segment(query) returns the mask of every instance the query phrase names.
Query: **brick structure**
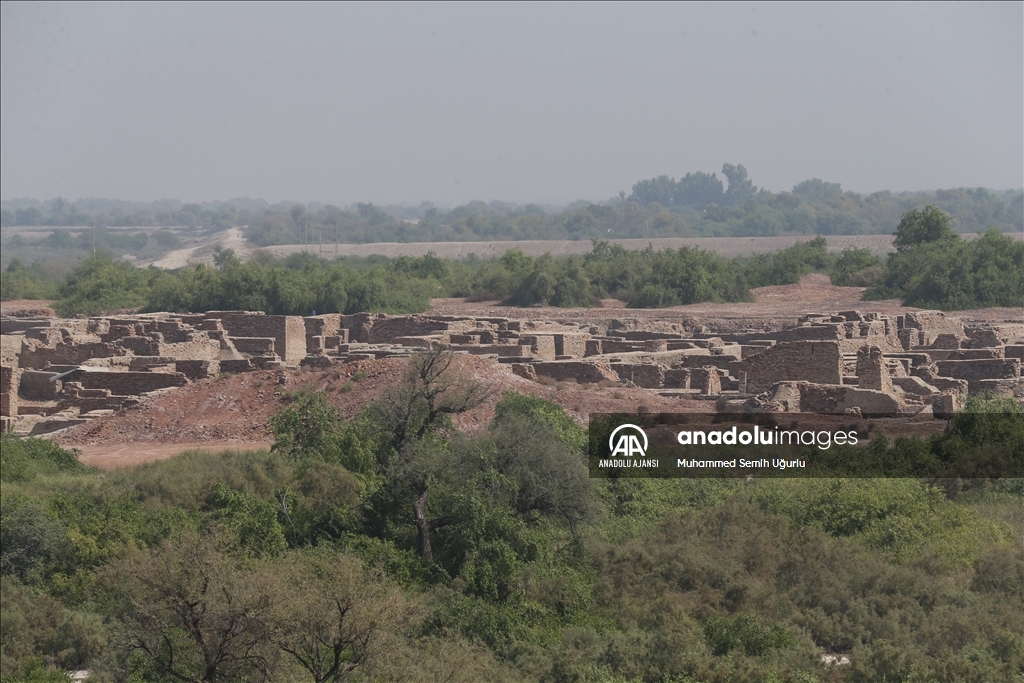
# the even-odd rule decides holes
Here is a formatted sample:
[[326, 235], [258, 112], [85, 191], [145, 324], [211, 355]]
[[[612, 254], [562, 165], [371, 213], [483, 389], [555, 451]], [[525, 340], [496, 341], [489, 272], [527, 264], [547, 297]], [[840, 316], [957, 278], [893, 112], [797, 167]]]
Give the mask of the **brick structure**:
[[862, 389], [870, 389], [889, 393], [893, 393], [893, 384], [883, 356], [882, 349], [876, 346], [863, 346], [857, 353], [856, 373], [858, 378], [857, 386]]
[[21, 375], [18, 393], [21, 398], [39, 401], [57, 400], [61, 385], [53, 380], [59, 373], [46, 371], [24, 370]]
[[742, 361], [741, 370], [747, 372], [747, 389], [752, 393], [758, 393], [766, 390], [773, 384], [779, 381], [787, 381], [800, 380], [822, 384], [842, 384], [842, 357], [838, 343], [831, 341], [803, 341], [797, 342], [779, 343]]
[[80, 384], [86, 389], [108, 389], [113, 395], [122, 396], [132, 396], [155, 390], [184, 386], [188, 381], [184, 373], [118, 372], [83, 372], [77, 373]]
[[721, 383], [717, 367], [709, 366], [698, 368], [693, 368], [689, 370], [690, 376], [690, 387], [699, 390], [702, 395], [717, 395], [721, 393]]
[[604, 381], [619, 382], [619, 377], [612, 369], [611, 365], [605, 362], [565, 361], [551, 361], [547, 362], [537, 363], [533, 366], [537, 376], [549, 377], [558, 381], [575, 380], [580, 383], [598, 383]]
[[195, 381], [215, 377], [220, 373], [220, 361], [216, 360], [181, 360], [174, 363], [175, 372], [181, 373], [190, 380]]
[[981, 379], [1011, 379], [1020, 377], [1021, 360], [1014, 358], [1003, 358], [1001, 359], [950, 360], [935, 362], [939, 375], [967, 381], [969, 393], [975, 393], [982, 391]]
[[204, 317], [220, 319], [224, 328], [230, 337], [269, 337], [274, 339], [274, 350], [284, 363], [291, 365], [298, 364], [306, 355], [306, 330], [303, 318], [298, 316], [263, 315], [245, 312], [215, 312], [206, 313]]
[[584, 357], [587, 353], [587, 335], [581, 334], [564, 333], [564, 334], [553, 334], [556, 356], [571, 356], [577, 358]]
[[610, 367], [621, 382], [629, 382], [636, 386], [644, 388], [663, 388], [665, 384], [665, 376], [667, 368], [663, 365], [650, 363], [612, 363]]

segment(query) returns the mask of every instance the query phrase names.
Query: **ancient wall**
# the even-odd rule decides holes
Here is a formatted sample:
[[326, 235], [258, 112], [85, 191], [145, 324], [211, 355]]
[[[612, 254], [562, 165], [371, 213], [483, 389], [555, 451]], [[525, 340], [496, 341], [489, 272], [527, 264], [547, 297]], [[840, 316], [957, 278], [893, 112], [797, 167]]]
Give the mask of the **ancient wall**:
[[188, 381], [185, 375], [181, 373], [122, 372], [82, 372], [78, 380], [85, 389], [108, 389], [113, 395], [124, 396], [130, 396], [165, 388], [184, 386]]
[[766, 390], [775, 382], [798, 380], [826, 384], [842, 384], [842, 357], [838, 342], [801, 341], [797, 342], [779, 343], [742, 361], [742, 371], [747, 372], [747, 390], [752, 393], [758, 393]]
[[60, 373], [54, 372], [31, 370], [24, 370], [21, 374], [18, 393], [21, 398], [32, 400], [43, 401], [55, 400], [60, 390], [60, 384], [52, 380]]
[[220, 371], [220, 361], [216, 360], [178, 360], [174, 362], [175, 371], [183, 374], [189, 379], [193, 381], [204, 379], [217, 376]]
[[690, 377], [690, 388], [699, 390], [701, 394], [708, 395], [717, 395], [721, 393], [721, 380], [717, 368], [712, 366], [706, 366], [699, 368], [693, 368], [689, 369]]
[[542, 360], [554, 360], [556, 355], [555, 343], [553, 335], [523, 335], [520, 339], [520, 345], [528, 346], [531, 350], [531, 355]]
[[61, 343], [51, 347], [26, 345], [19, 357], [19, 366], [25, 368], [44, 368], [47, 364], [60, 365], [78, 365], [94, 358], [107, 358], [127, 355], [129, 351], [116, 344], [110, 344], [102, 342], [80, 344], [72, 343]]
[[560, 381], [573, 379], [580, 383], [598, 383], [604, 381], [618, 382], [619, 378], [608, 363], [602, 362], [568, 361], [550, 361], [533, 364], [536, 375], [547, 377]]
[[800, 381], [797, 386], [800, 393], [800, 411], [833, 414], [842, 414], [849, 410], [859, 409], [862, 414], [886, 415], [899, 413], [905, 410], [905, 404], [894, 396], [881, 391], [843, 386], [822, 385]]
[[272, 337], [274, 341], [274, 350], [284, 363], [291, 365], [299, 363], [306, 356], [306, 336], [304, 319], [299, 316], [260, 315], [232, 312], [210, 312], [206, 316], [219, 318], [230, 337]]
[[569, 334], [557, 334], [553, 335], [556, 356], [570, 356], [578, 358], [586, 356], [586, 347], [587, 335], [567, 333]]
[[893, 386], [890, 374], [887, 368], [881, 347], [873, 346], [863, 346], [857, 351], [856, 373], [858, 380], [857, 386], [862, 389], [868, 389], [892, 393]]
[[275, 338], [271, 337], [244, 337], [232, 336], [228, 338], [232, 343], [237, 351], [248, 354], [263, 355], [275, 353]]
[[622, 382], [629, 382], [639, 387], [646, 388], [661, 388], [665, 386], [665, 375], [667, 368], [661, 364], [643, 363], [611, 363], [611, 368]]
[[409, 315], [407, 316], [388, 316], [375, 320], [367, 328], [365, 341], [369, 343], [390, 343], [394, 338], [404, 336], [421, 336], [446, 331], [450, 328], [450, 322], [418, 316]]
[[932, 344], [940, 334], [951, 334], [963, 340], [966, 336], [962, 323], [958, 320], [948, 319], [942, 311], [915, 311], [904, 314], [904, 327], [919, 330], [918, 345], [927, 346]]
[[936, 361], [936, 365], [939, 375], [968, 381], [968, 392], [973, 393], [981, 392], [983, 388], [980, 382], [984, 379], [1007, 379], [1020, 377], [1021, 360], [1014, 358], [996, 359], [954, 360]]

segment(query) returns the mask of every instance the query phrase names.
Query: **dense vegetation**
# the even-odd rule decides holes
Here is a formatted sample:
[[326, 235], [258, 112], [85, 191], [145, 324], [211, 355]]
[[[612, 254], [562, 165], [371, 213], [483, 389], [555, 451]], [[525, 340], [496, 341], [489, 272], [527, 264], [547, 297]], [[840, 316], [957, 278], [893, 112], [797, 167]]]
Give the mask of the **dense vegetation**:
[[[669, 681], [1015, 681], [1024, 671], [1024, 493], [1021, 480], [938, 482], [911, 480], [591, 480], [586, 475], [583, 431], [552, 402], [511, 393], [503, 395], [490, 428], [469, 436], [451, 430], [450, 417], [481, 402], [491, 390], [451, 375], [448, 355], [440, 351], [413, 360], [408, 379], [350, 421], [341, 419], [322, 393], [297, 391], [271, 421], [276, 443], [270, 452], [187, 453], [167, 461], [106, 473], [81, 467], [72, 455], [43, 441], [2, 436], [0, 676], [5, 680], [64, 680], [62, 669], [90, 668], [95, 680], [198, 681], [230, 680]], [[952, 420], [946, 432], [929, 441], [876, 439], [869, 447], [882, 454], [1000, 447], [1020, 450], [1020, 434], [991, 434], [984, 415], [1014, 409], [1013, 404], [986, 398]], [[850, 665], [826, 666], [823, 653], [848, 654]]]
[[796, 283], [805, 273], [827, 273], [835, 285], [869, 287], [865, 299], [901, 298], [906, 305], [953, 310], [995, 306], [1024, 307], [1024, 243], [992, 230], [974, 241], [965, 241], [949, 229], [949, 216], [931, 206], [906, 213], [896, 233], [897, 251], [884, 262], [865, 249], [847, 249], [839, 254], [829, 253], [821, 236], [775, 253], [727, 259], [712, 252], [690, 248], [632, 251], [598, 240], [588, 255], [531, 257], [512, 249], [498, 259], [441, 259], [432, 254], [421, 257], [320, 259], [310, 254], [298, 254], [279, 260], [265, 255], [244, 264], [229, 250], [216, 249], [214, 268], [202, 265], [169, 272], [154, 268], [142, 269], [101, 255], [86, 260], [64, 278], [57, 278], [39, 263], [28, 267], [15, 259], [0, 276], [3, 299], [56, 297], [59, 314], [70, 315], [136, 308], [153, 311], [262, 310], [270, 314], [351, 313], [363, 311], [398, 313], [423, 312], [432, 297], [468, 297], [500, 299], [515, 305], [590, 306], [602, 298], [619, 298], [632, 307], [661, 307], [711, 301], [732, 302], [749, 300], [751, 287]]
[[866, 299], [901, 298], [906, 305], [952, 310], [998, 306], [1015, 307], [1024, 306], [1024, 244], [992, 229], [975, 241], [965, 241], [952, 230], [950, 217], [935, 206], [929, 206], [921, 210], [913, 210], [904, 215], [896, 231], [894, 243], [896, 250], [888, 259], [880, 282], [866, 293]]
[[825, 272], [843, 284], [870, 283], [881, 273], [882, 262], [866, 250], [850, 249], [836, 256], [827, 251], [825, 239], [819, 237], [773, 254], [729, 259], [698, 249], [628, 251], [619, 246], [597, 241], [588, 255], [534, 258], [512, 249], [498, 259], [443, 260], [435, 256], [387, 258], [344, 258], [329, 262], [309, 254], [296, 254], [281, 260], [265, 257], [244, 264], [229, 250], [217, 250], [214, 267], [197, 266], [169, 272], [154, 268], [138, 268], [103, 256], [87, 259], [61, 282], [46, 279], [42, 268], [14, 262], [2, 274], [3, 299], [31, 298], [47, 292], [57, 295], [56, 311], [65, 315], [142, 307], [150, 311], [261, 310], [274, 314], [298, 314], [371, 311], [398, 313], [426, 311], [430, 297], [472, 297], [501, 299], [515, 305], [591, 306], [600, 298], [617, 297], [634, 307], [659, 307], [707, 301], [749, 301], [751, 287], [795, 283], [807, 272]]
[[794, 185], [791, 192], [773, 193], [754, 185], [743, 165], [724, 164], [722, 170], [728, 186], [714, 173], [692, 172], [677, 180], [664, 175], [636, 183], [630, 192], [601, 203], [581, 201], [562, 207], [475, 201], [443, 211], [427, 201], [416, 207], [358, 203], [348, 208], [285, 201], [274, 205], [247, 198], [201, 204], [185, 204], [169, 200], [148, 203], [90, 199], [69, 202], [61, 198], [45, 202], [21, 199], [4, 201], [0, 219], [3, 225], [62, 227], [41, 241], [16, 236], [4, 242], [4, 249], [24, 259], [37, 255], [25, 248], [34, 245], [40, 249], [92, 249], [93, 231], [69, 232], [66, 227], [97, 225], [97, 247], [137, 255], [174, 248], [175, 234], [166, 231], [129, 233], [104, 230], [109, 227], [185, 227], [215, 231], [242, 225], [246, 237], [259, 247], [283, 244], [506, 240], [596, 239], [658, 237], [877, 234], [888, 233], [906, 211], [932, 204], [953, 215], [957, 232], [1018, 231], [1024, 227], [1024, 191], [995, 192], [981, 188], [895, 193], [885, 191], [865, 195], [843, 191], [840, 185], [814, 178]]

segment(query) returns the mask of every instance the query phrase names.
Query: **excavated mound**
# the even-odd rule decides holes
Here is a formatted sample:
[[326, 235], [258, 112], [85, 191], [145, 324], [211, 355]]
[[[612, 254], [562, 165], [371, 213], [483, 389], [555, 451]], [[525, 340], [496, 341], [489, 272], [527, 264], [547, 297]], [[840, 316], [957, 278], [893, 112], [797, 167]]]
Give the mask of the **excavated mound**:
[[[72, 428], [52, 438], [63, 446], [79, 448], [83, 463], [104, 467], [114, 467], [170, 457], [186, 449], [267, 448], [273, 441], [268, 422], [272, 413], [302, 391], [324, 390], [343, 416], [351, 418], [368, 403], [384, 396], [387, 389], [402, 382], [408, 371], [408, 358], [355, 361], [320, 371], [259, 371], [200, 381], [143, 401], [141, 404]], [[489, 423], [502, 392], [511, 390], [555, 401], [582, 424], [591, 412], [638, 411], [708, 411], [714, 406], [708, 402], [662, 397], [643, 389], [562, 383], [543, 384], [520, 377], [493, 359], [469, 355], [457, 355], [453, 369], [464, 379], [492, 387], [491, 396], [480, 406], [456, 418], [456, 427], [472, 431]]]

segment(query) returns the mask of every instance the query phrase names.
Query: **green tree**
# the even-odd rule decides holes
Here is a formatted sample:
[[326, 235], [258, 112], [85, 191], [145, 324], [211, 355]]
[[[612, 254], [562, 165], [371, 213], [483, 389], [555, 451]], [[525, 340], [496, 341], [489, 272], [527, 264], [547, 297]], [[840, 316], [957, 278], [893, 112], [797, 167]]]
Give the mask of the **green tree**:
[[925, 244], [946, 241], [956, 241], [958, 237], [951, 227], [952, 222], [950, 215], [943, 211], [932, 203], [922, 209], [913, 209], [904, 214], [894, 234], [893, 245], [898, 253], [904, 253], [913, 247]]

